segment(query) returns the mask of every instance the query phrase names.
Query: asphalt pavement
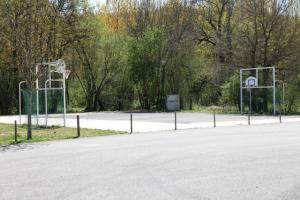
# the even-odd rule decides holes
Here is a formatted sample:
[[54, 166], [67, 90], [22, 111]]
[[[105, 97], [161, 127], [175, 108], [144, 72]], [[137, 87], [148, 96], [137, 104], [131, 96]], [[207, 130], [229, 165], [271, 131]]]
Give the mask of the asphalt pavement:
[[[111, 130], [131, 132], [130, 113], [118, 112], [91, 112], [87, 113], [70, 113], [66, 115], [66, 127], [76, 128], [77, 124], [76, 116], [80, 115], [80, 126], [83, 128], [87, 128], [107, 130]], [[133, 113], [132, 116], [133, 132], [153, 132], [169, 130], [173, 130], [175, 127], [175, 113], [158, 113]], [[177, 115], [177, 129], [204, 128], [214, 127], [214, 118], [213, 113], [200, 113], [178, 112]], [[216, 126], [220, 127], [235, 126], [248, 125], [248, 115], [232, 114], [216, 114], [215, 118], [216, 120]], [[258, 115], [253, 115], [250, 119], [252, 125], [263, 124], [278, 124], [280, 121], [278, 116]], [[63, 115], [55, 114], [48, 117], [48, 125], [58, 125], [63, 126]], [[285, 115], [281, 117], [283, 123], [292, 122], [296, 122], [300, 123], [300, 115]], [[19, 116], [14, 116], [0, 116], [0, 123], [9, 123], [13, 124], [16, 119], [20, 124]], [[39, 125], [46, 125], [46, 119], [44, 115], [39, 115]], [[27, 116], [23, 115], [21, 118], [21, 123], [27, 123]], [[36, 125], [37, 119], [34, 115], [32, 119], [34, 125], [35, 123]]]
[[0, 150], [0, 200], [6, 200], [120, 200], [188, 200], [192, 199], [203, 200], [300, 200], [300, 123], [286, 123], [265, 125], [208, 128], [133, 134], [78, 139], [6, 146], [2, 146]]

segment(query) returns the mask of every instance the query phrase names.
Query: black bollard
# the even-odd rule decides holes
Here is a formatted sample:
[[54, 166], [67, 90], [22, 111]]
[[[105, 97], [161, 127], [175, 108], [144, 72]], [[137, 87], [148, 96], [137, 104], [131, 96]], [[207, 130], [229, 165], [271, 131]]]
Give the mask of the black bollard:
[[14, 135], [15, 143], [17, 143], [18, 142], [17, 137], [17, 122], [16, 119], [14, 123], [15, 127], [14, 125], [15, 130]]
[[216, 114], [214, 110], [213, 114], [214, 128], [216, 128]]
[[133, 117], [131, 112], [130, 117], [130, 134], [134, 133], [133, 132]]
[[248, 113], [248, 125], [250, 126], [251, 125], [250, 118], [250, 113]]
[[80, 118], [78, 114], [77, 116], [77, 136], [79, 139], [80, 135]]

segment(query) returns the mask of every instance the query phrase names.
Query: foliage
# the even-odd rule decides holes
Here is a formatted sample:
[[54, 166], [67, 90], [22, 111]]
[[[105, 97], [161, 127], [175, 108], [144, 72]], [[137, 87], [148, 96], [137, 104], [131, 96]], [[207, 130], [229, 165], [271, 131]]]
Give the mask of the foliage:
[[163, 37], [164, 35], [162, 31], [158, 29], [150, 30], [152, 29], [146, 29], [141, 37], [132, 40], [130, 45], [129, 54], [129, 63], [131, 67], [130, 71], [130, 75], [135, 85], [139, 100], [141, 108], [144, 109], [154, 109], [159, 108], [160, 103], [158, 97], [160, 97], [160, 88], [162, 72], [162, 66], [163, 64], [161, 58], [161, 53], [163, 42]]
[[220, 100], [220, 104], [224, 106], [234, 106], [238, 108], [239, 110], [240, 100], [240, 77], [238, 73], [235, 73], [225, 82], [221, 88], [222, 88], [222, 94]]
[[[290, 112], [298, 109], [300, 62], [299, 58], [300, 34], [297, 2], [290, 0], [277, 1], [273, 0], [247, 0], [243, 1], [225, 0], [184, 1], [178, 0], [157, 1], [153, 0], [110, 1], [99, 9], [91, 8], [87, 0], [2, 0], [0, 6], [0, 114], [15, 114], [18, 110], [18, 82], [27, 79], [29, 89], [34, 89], [34, 82], [38, 75], [34, 73], [33, 64], [42, 61], [50, 61], [63, 58], [72, 72], [67, 84], [68, 107], [70, 111], [80, 110], [91, 111], [143, 109], [150, 110], [165, 110], [165, 97], [170, 94], [179, 94], [181, 98], [181, 108], [190, 109], [205, 106], [239, 107], [239, 83], [238, 73], [240, 68], [277, 66], [277, 78], [285, 81], [287, 95], [285, 109]], [[263, 100], [262, 110], [270, 111], [270, 93], [263, 91], [258, 91], [259, 99], [254, 99], [253, 103]], [[270, 80], [269, 75], [264, 74], [264, 80]]]

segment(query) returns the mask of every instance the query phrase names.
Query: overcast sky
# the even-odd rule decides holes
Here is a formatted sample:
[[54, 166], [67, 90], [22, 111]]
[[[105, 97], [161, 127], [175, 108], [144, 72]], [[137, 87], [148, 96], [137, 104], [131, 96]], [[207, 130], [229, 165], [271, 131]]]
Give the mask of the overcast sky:
[[89, 0], [93, 5], [97, 5], [97, 4], [101, 3], [101, 4], [106, 2], [106, 0]]

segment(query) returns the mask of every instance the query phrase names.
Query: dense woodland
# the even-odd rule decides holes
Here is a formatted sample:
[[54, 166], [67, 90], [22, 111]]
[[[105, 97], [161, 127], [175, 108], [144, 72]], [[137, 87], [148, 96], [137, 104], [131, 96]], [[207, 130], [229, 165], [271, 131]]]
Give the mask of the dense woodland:
[[[198, 106], [217, 106], [239, 109], [239, 68], [276, 66], [277, 78], [286, 82], [286, 100], [284, 108], [287, 112], [296, 111], [299, 104], [300, 94], [300, 24], [298, 0], [166, 0], [112, 0], [98, 7], [92, 7], [87, 0], [0, 0], [0, 114], [12, 114], [18, 112], [18, 82], [27, 79], [27, 87], [33, 90], [36, 77], [34, 70], [34, 63], [57, 60], [63, 58], [72, 72], [67, 82], [68, 106], [69, 111], [138, 110], [165, 110], [166, 94], [179, 94], [181, 98], [181, 108], [192, 109]], [[270, 112], [270, 96], [266, 90], [258, 90], [254, 93], [253, 110]], [[265, 81], [270, 80], [269, 74], [264, 74]]]

